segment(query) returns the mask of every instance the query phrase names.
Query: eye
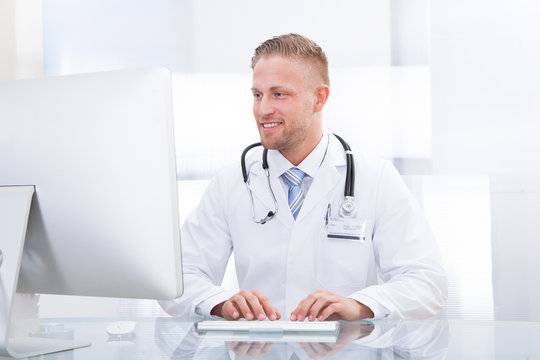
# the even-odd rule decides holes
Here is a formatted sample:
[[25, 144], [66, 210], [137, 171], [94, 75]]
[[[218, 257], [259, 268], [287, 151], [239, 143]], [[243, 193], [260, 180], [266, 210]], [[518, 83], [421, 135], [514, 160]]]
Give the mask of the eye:
[[262, 98], [262, 94], [258, 93], [253, 93], [254, 100], [255, 99], [260, 99]]
[[276, 97], [281, 98], [279, 97], [284, 97], [285, 95], [284, 93], [280, 92], [276, 92], [275, 95]]

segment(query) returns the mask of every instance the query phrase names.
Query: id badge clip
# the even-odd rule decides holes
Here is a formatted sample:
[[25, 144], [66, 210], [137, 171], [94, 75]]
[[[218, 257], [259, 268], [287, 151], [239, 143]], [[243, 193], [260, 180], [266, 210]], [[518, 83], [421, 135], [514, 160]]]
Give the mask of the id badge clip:
[[327, 234], [328, 239], [333, 240], [342, 240], [357, 241], [363, 243], [371, 236], [368, 233], [368, 221], [358, 217], [345, 217], [340, 215], [332, 217], [331, 206], [329, 203], [325, 220], [326, 224]]

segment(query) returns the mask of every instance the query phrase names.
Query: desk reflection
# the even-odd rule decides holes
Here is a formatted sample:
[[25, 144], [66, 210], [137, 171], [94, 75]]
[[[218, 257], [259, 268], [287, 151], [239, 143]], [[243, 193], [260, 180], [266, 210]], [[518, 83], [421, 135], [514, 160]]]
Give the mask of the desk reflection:
[[339, 334], [335, 342], [303, 342], [299, 343], [287, 342], [228, 341], [213, 339], [209, 337], [198, 335], [194, 324], [173, 322], [166, 319], [157, 319], [155, 329], [155, 340], [163, 355], [171, 359], [273, 359], [277, 360], [332, 359], [442, 359], [446, 357], [449, 341], [449, 327], [447, 322], [443, 320], [409, 321], [392, 321], [382, 320], [351, 322], [342, 322]]

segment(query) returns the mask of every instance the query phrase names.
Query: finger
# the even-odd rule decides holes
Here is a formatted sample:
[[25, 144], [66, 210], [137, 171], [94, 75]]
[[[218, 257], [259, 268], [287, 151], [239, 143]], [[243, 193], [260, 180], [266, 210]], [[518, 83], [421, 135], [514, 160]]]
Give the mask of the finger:
[[230, 301], [232, 301], [236, 306], [239, 310], [243, 317], [247, 320], [252, 320], [254, 317], [252, 311], [247, 302], [244, 296], [238, 294], [234, 296], [233, 296]]
[[261, 350], [261, 355], [267, 355], [271, 350], [274, 344], [275, 343], [269, 342], [265, 343], [262, 349]]
[[307, 315], [309, 310], [318, 297], [318, 293], [311, 293], [313, 294], [309, 294], [306, 298], [301, 301], [295, 310], [291, 313], [290, 320], [293, 321], [303, 321]]
[[324, 343], [312, 343], [311, 345], [314, 352], [316, 352], [320, 356], [324, 356], [328, 354], [328, 352], [332, 350], [332, 347]]
[[222, 316], [227, 320], [237, 320], [240, 316], [239, 310], [235, 303], [229, 300], [230, 301], [225, 302], [225, 303], [222, 308]]
[[266, 316], [267, 317], [271, 320], [276, 320], [277, 318], [276, 310], [275, 308], [268, 297], [258, 290], [252, 290], [252, 293], [258, 298], [260, 305], [261, 303], [262, 314], [262, 318], [260, 313], [256, 313], [259, 320], [264, 320]]
[[340, 317], [340, 312], [343, 308], [342, 304], [340, 303], [334, 302], [326, 307], [321, 313], [318, 317], [319, 321], [323, 321], [328, 319], [330, 318], [333, 320], [342, 320], [341, 315]]
[[251, 346], [251, 343], [247, 342], [239, 342], [235, 348], [233, 349], [234, 353], [240, 357], [246, 357], [247, 354]]
[[320, 321], [324, 320], [328, 317], [321, 317], [322, 314], [326, 309], [330, 305], [335, 303], [340, 304], [346, 302], [346, 298], [343, 297], [331, 292], [325, 291], [318, 291], [317, 293], [318, 297], [317, 301], [313, 304], [310, 310], [309, 315], [309, 320], [312, 321], [316, 319]]
[[255, 318], [255, 317], [259, 320], [264, 320], [266, 317], [266, 315], [260, 301], [258, 296], [252, 291], [247, 291], [242, 294], [246, 300], [254, 315], [252, 315], [253, 317], [247, 320], [251, 320]]
[[263, 310], [267, 318], [272, 321], [281, 319], [281, 315], [277, 309], [278, 308], [274, 307], [269, 298], [263, 294], [263, 293], [258, 290], [253, 290], [254, 295], [258, 297], [259, 301], [263, 308]]
[[299, 344], [304, 351], [305, 351], [309, 358], [313, 359], [314, 358], [318, 357], [318, 353], [313, 349], [312, 344], [313, 343], [299, 343]]
[[332, 297], [327, 294], [323, 294], [325, 295], [320, 295], [320, 297], [313, 303], [308, 312], [308, 317], [309, 321], [313, 321], [319, 317], [321, 311], [329, 306], [334, 300]]
[[260, 342], [253, 342], [249, 348], [247, 352], [247, 356], [252, 357], [259, 357], [261, 356], [261, 352], [264, 347], [264, 343]]

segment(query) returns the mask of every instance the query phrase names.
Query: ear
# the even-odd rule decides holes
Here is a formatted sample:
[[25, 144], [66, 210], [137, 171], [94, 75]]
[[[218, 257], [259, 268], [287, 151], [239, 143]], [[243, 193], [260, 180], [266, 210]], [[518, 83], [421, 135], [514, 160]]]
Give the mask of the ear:
[[314, 108], [315, 112], [321, 112], [324, 107], [329, 97], [330, 90], [328, 85], [321, 85], [320, 86], [316, 88], [315, 92], [316, 98], [315, 106]]

